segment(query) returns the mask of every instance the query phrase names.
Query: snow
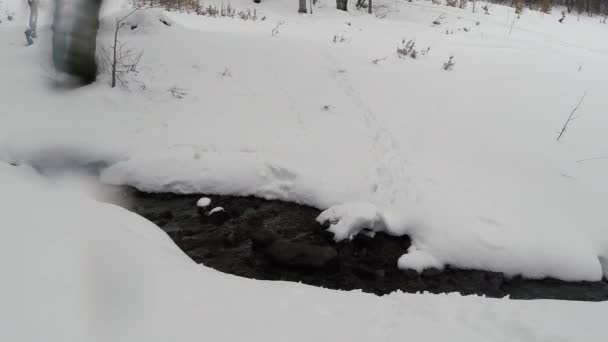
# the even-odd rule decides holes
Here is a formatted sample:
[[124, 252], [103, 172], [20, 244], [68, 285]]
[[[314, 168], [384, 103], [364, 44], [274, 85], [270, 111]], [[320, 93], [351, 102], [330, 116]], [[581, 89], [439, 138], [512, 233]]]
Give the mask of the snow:
[[419, 273], [422, 273], [425, 269], [429, 269], [433, 268], [435, 269], [442, 270], [445, 265], [434, 257], [434, 256], [423, 250], [418, 249], [414, 244], [408, 248], [408, 252], [399, 258], [398, 263], [398, 267], [401, 269], [411, 269], [415, 270]]
[[209, 213], [208, 216], [210, 216], [216, 213], [224, 211], [224, 208], [222, 207], [217, 207], [213, 208]]
[[197, 207], [201, 207], [204, 208], [208, 207], [211, 203], [211, 199], [210, 199], [207, 197], [201, 197], [197, 202]]
[[370, 230], [374, 232], [381, 231], [386, 231], [386, 223], [376, 207], [368, 203], [349, 203], [334, 206], [320, 214], [317, 218], [318, 224], [329, 224], [328, 230], [334, 234], [334, 240], [339, 241], [352, 238], [364, 229]]
[[[604, 206], [608, 185], [604, 178], [608, 169], [605, 110], [605, 81], [608, 76], [606, 36], [608, 28], [593, 18], [567, 16], [565, 25], [558, 23], [559, 11], [549, 15], [527, 10], [513, 25], [513, 9], [494, 4], [489, 15], [416, 1], [410, 2], [375, 1], [387, 17], [379, 18], [354, 10], [347, 13], [336, 12], [332, 1], [321, 0], [313, 15], [296, 15], [294, 3], [266, 1], [258, 5], [244, 0], [230, 2], [237, 9], [256, 8], [263, 21], [205, 17], [152, 10], [136, 12], [128, 21], [139, 28], [121, 31], [120, 37], [131, 48], [145, 51], [137, 73], [129, 76], [125, 85], [111, 90], [105, 74], [93, 85], [69, 91], [53, 88], [55, 76], [50, 60], [49, 6], [43, 5], [37, 44], [25, 48], [23, 34], [27, 6], [16, 0], [3, 2], [17, 12], [16, 21], [0, 23], [0, 62], [3, 81], [0, 93], [0, 160], [29, 164], [40, 170], [54, 163], [97, 165], [104, 183], [132, 185], [144, 191], [244, 195], [293, 201], [326, 209], [337, 239], [349, 238], [361, 230], [385, 230], [392, 234], [410, 234], [416, 247], [398, 261], [403, 268], [442, 265], [490, 270], [536, 278], [549, 276], [567, 280], [597, 280], [608, 273], [599, 261], [608, 259], [608, 230]], [[105, 2], [99, 46], [108, 46], [112, 38], [114, 18], [129, 12], [123, 0]], [[418, 59], [399, 59], [394, 51], [403, 38], [416, 40], [416, 47], [431, 47], [430, 54]], [[557, 132], [585, 91], [587, 95], [565, 136], [556, 143]], [[456, 65], [452, 72], [444, 72], [440, 67], [453, 54]], [[186, 95], [176, 99], [169, 89], [181, 88]], [[430, 25], [442, 13], [446, 15], [441, 26]], [[333, 44], [333, 35], [344, 35], [346, 42]], [[280, 33], [272, 37], [271, 30], [281, 21]], [[170, 19], [171, 27], [161, 23], [158, 18]]]
[[[374, 231], [384, 231], [393, 235], [408, 234], [412, 239], [413, 248], [398, 260], [398, 267], [406, 269], [410, 268], [420, 271], [426, 268], [442, 268], [447, 264], [465, 268], [500, 271], [509, 276], [521, 274], [531, 278], [553, 277], [565, 280], [597, 280], [602, 278], [602, 265], [590, 241], [572, 232], [563, 231], [558, 235], [533, 238], [529, 232], [521, 232], [519, 236], [505, 232], [501, 224], [485, 217], [474, 217], [467, 222], [470, 226], [460, 226], [448, 225], [452, 230], [443, 229], [432, 222], [446, 220], [444, 213], [436, 213], [432, 220], [423, 216], [403, 215], [365, 203], [347, 203], [328, 208], [316, 219], [321, 223], [330, 222], [329, 231], [334, 233], [337, 241], [352, 237], [366, 229]], [[480, 222], [489, 226], [481, 229], [474, 225]], [[560, 246], [560, 249], [546, 247], [547, 245]]]
[[0, 206], [3, 210], [0, 234], [0, 267], [3, 271], [3, 280], [0, 284], [0, 341], [92, 341], [183, 341], [194, 340], [217, 341], [400, 341], [405, 340], [508, 341], [605, 341], [608, 336], [604, 322], [608, 309], [608, 304], [543, 300], [517, 301], [469, 296], [395, 293], [381, 297], [356, 291], [348, 292], [333, 291], [294, 283], [250, 280], [224, 274], [196, 264], [180, 251], [164, 232], [147, 220], [117, 206], [99, 203], [80, 193], [71, 192], [41, 177], [27, 167], [13, 167], [0, 162]]

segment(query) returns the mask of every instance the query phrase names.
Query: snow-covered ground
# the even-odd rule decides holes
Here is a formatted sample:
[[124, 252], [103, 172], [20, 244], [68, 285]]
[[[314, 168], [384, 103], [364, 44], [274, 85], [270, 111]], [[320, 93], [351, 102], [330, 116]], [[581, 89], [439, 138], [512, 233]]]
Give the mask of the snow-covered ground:
[[[110, 166], [102, 172], [102, 180], [114, 184], [130, 184], [143, 190], [251, 195], [294, 201], [325, 208], [343, 204], [344, 222], [360, 222], [370, 218], [348, 207], [366, 202], [379, 226], [395, 234], [411, 234], [417, 254], [405, 255], [398, 264], [418, 269], [449, 264], [534, 277], [550, 276], [568, 280], [599, 280], [603, 274], [600, 260], [608, 257], [608, 222], [604, 212], [608, 147], [605, 91], [608, 74], [608, 27], [594, 18], [568, 16], [564, 24], [557, 22], [558, 12], [551, 15], [528, 11], [515, 21], [512, 8], [491, 5], [491, 14], [434, 5], [426, 1], [376, 1], [381, 18], [353, 10], [348, 13], [335, 11], [333, 1], [321, 0], [313, 15], [297, 15], [294, 3], [266, 1], [259, 5], [243, 0], [231, 2], [238, 9], [256, 8], [264, 20], [250, 21], [143, 10], [127, 19], [138, 28], [122, 30], [120, 39], [133, 49], [145, 51], [136, 75], [130, 75], [125, 86], [110, 90], [106, 73], [90, 86], [68, 92], [52, 88], [56, 77], [50, 61], [50, 21], [42, 17], [38, 43], [26, 49], [22, 32], [28, 7], [16, 0], [3, 3], [17, 13], [15, 22], [4, 21], [0, 27], [2, 78], [0, 130], [0, 159], [24, 162], [42, 167], [50, 164], [102, 162]], [[106, 2], [99, 45], [110, 45], [114, 18], [128, 12], [124, 0]], [[399, 59], [395, 51], [403, 39], [415, 39], [418, 50], [430, 47], [429, 53], [416, 59]], [[586, 96], [564, 137], [556, 143], [557, 132], [585, 92]], [[451, 54], [456, 64], [453, 71], [441, 70]], [[345, 238], [358, 228], [341, 224]], [[43, 17], [50, 12], [48, 2], [43, 3]], [[174, 23], [167, 27], [158, 18]], [[174, 97], [172, 89], [184, 94]]]
[[264, 341], [401, 341], [405, 340], [486, 342], [493, 341], [606, 341], [608, 334], [604, 322], [608, 309], [608, 304], [558, 301], [519, 301], [488, 299], [473, 296], [408, 294], [396, 293], [381, 297], [356, 291], [350, 292], [332, 291], [294, 283], [256, 281], [223, 274], [194, 263], [157, 227], [148, 221], [119, 207], [94, 201], [81, 194], [50, 183], [28, 167], [13, 167], [0, 162], [0, 206], [3, 210], [0, 234], [0, 267], [2, 274], [0, 285], [0, 341], [24, 341]]
[[[22, 0], [4, 0], [0, 9], [15, 12], [17, 20], [0, 23], [0, 160], [27, 163], [41, 168], [94, 162], [107, 165], [100, 178], [107, 183], [132, 185], [144, 190], [250, 195], [294, 201], [331, 209], [332, 230], [345, 238], [364, 227], [411, 235], [415, 246], [398, 261], [401, 267], [419, 269], [447, 264], [535, 277], [551, 276], [567, 280], [599, 280], [608, 270], [602, 270], [601, 260], [608, 259], [608, 223], [604, 209], [608, 186], [608, 161], [606, 81], [608, 77], [608, 26], [593, 18], [569, 16], [560, 25], [557, 11], [551, 15], [528, 11], [515, 21], [512, 8], [494, 5], [488, 14], [434, 5], [426, 1], [375, 1], [382, 18], [353, 10], [348, 13], [335, 11], [333, 1], [320, 0], [312, 15], [296, 15], [297, 2], [269, 0], [258, 4], [243, 0], [231, 2], [238, 9], [256, 8], [263, 20], [249, 21], [146, 10], [137, 12], [127, 20], [138, 28], [121, 30], [120, 39], [133, 49], [145, 51], [137, 74], [128, 75], [126, 85], [110, 90], [107, 73], [90, 86], [68, 91], [54, 88], [56, 78], [50, 59], [49, 3], [43, 1], [37, 44], [25, 48], [23, 32], [28, 8]], [[128, 12], [124, 0], [106, 1], [99, 46], [110, 45], [114, 18]], [[416, 59], [399, 59], [395, 51], [403, 39], [415, 39], [418, 50], [431, 46], [429, 53]], [[562, 140], [556, 142], [557, 134], [573, 107], [587, 94]], [[452, 54], [456, 65], [451, 72], [441, 68]], [[440, 301], [445, 299], [416, 299], [410, 301]], [[440, 25], [431, 24], [443, 14]], [[3, 234], [13, 234], [16, 229], [3, 230]], [[170, 89], [183, 93], [174, 97]], [[449, 296], [447, 301], [464, 301]]]
[[[68, 91], [54, 88], [55, 76], [50, 60], [49, 5], [43, 0], [38, 42], [32, 47], [24, 47], [25, 0], [2, 0], [0, 14], [14, 10], [17, 19], [0, 23], [0, 295], [0, 341], [406, 341], [608, 341], [604, 320], [608, 312], [607, 303], [499, 300], [453, 295], [393, 294], [382, 297], [356, 292], [331, 291], [292, 283], [254, 281], [225, 275], [194, 263], [155, 225], [119, 207], [98, 203], [62, 184], [51, 183], [26, 166], [12, 167], [4, 162], [28, 163], [41, 170], [92, 164], [106, 167], [101, 175], [104, 182], [134, 185], [143, 190], [252, 195], [295, 201], [329, 209], [318, 219], [331, 221], [337, 238], [346, 238], [364, 228], [411, 234], [415, 245], [396, 264], [409, 268], [440, 267], [445, 264], [537, 277], [551, 276], [569, 280], [598, 280], [603, 275], [599, 257], [608, 258], [608, 229], [603, 207], [608, 189], [608, 161], [606, 81], [608, 74], [608, 27], [591, 18], [568, 16], [564, 24], [557, 23], [558, 13], [548, 15], [530, 11], [514, 22], [513, 9], [492, 5], [491, 15], [433, 5], [425, 1], [375, 1], [384, 19], [361, 12], [336, 12], [332, 1], [320, 0], [313, 15], [296, 15], [297, 2], [265, 0], [259, 5], [243, 0], [231, 2], [236, 9], [256, 8], [264, 21], [215, 18], [150, 10], [137, 12], [128, 20], [139, 27], [121, 32], [121, 40], [144, 53], [137, 75], [129, 75], [126, 85], [110, 90], [106, 74], [90, 86]], [[125, 13], [124, 0], [106, 0], [100, 44], [108, 47], [114, 18]], [[415, 39], [417, 48], [431, 47], [430, 53], [415, 60], [397, 58], [396, 49], [403, 39]], [[555, 140], [559, 129], [586, 90], [587, 94], [573, 122], [559, 144]], [[453, 72], [440, 69], [452, 54], [456, 63]], [[170, 88], [185, 93], [181, 99], [171, 95]], [[430, 24], [444, 13], [440, 26]], [[271, 33], [280, 21], [279, 34]]]

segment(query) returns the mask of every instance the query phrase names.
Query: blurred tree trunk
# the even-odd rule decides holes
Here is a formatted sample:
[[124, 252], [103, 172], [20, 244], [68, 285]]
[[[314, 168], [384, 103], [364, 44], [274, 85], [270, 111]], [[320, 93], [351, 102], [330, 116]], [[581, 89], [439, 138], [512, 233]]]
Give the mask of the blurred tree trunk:
[[38, 12], [39, 0], [28, 0], [28, 4], [30, 8], [30, 12], [29, 27], [31, 34], [32, 38], [36, 38], [37, 36], [36, 32], [37, 28]]
[[345, 11], [347, 11], [347, 4], [348, 0], [336, 0], [337, 5], [337, 9]]
[[307, 13], [306, 0], [299, 0], [299, 8], [298, 13]]
[[99, 13], [101, 5], [101, 0], [74, 0], [70, 1], [62, 0], [56, 0], [53, 25], [53, 37], [52, 41], [53, 51], [53, 61], [56, 68], [58, 70], [77, 77], [82, 83], [86, 84], [94, 82], [97, 74], [97, 66], [95, 57], [97, 32], [99, 27]]

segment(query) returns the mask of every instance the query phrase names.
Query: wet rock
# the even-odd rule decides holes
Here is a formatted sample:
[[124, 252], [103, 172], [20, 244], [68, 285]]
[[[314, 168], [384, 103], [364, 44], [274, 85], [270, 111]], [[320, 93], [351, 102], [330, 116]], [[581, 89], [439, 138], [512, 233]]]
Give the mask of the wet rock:
[[231, 232], [227, 232], [224, 236], [224, 237], [223, 241], [225, 246], [230, 247], [236, 246], [238, 242], [238, 239], [236, 235], [232, 230]]
[[373, 280], [371, 279], [376, 279], [381, 278], [385, 276], [385, 274], [384, 270], [375, 269], [375, 268], [364, 265], [356, 265], [353, 269], [354, 272], [359, 276], [363, 278]]
[[161, 221], [167, 222], [175, 217], [173, 215], [170, 210], [162, 210], [160, 211], [150, 212], [145, 215], [145, 217], [149, 219], [151, 221], [158, 221], [163, 220]]
[[254, 248], [260, 248], [262, 249], [268, 247], [278, 239], [278, 235], [275, 233], [267, 229], [257, 229], [250, 232], [249, 236], [252, 242]]
[[223, 209], [215, 212], [210, 212], [207, 217], [208, 217], [208, 221], [215, 225], [221, 225], [223, 224], [231, 218], [229, 213], [225, 210]]
[[282, 239], [274, 241], [264, 249], [263, 253], [275, 263], [284, 266], [314, 268], [318, 268], [323, 267], [337, 256], [336, 250], [332, 247], [328, 246], [317, 246], [304, 243], [292, 242]]
[[442, 271], [436, 268], [428, 268], [424, 270], [423, 269], [422, 276], [426, 278], [429, 277], [435, 277], [440, 275]]
[[416, 270], [408, 269], [402, 271], [405, 277], [411, 279], [415, 279], [419, 278], [420, 275], [419, 274]]

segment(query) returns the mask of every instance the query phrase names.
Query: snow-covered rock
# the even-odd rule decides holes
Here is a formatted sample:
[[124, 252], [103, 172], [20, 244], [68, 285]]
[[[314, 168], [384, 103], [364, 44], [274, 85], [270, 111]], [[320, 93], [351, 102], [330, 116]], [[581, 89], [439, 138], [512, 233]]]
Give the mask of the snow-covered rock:
[[197, 202], [197, 207], [204, 208], [208, 207], [211, 203], [211, 199], [210, 199], [207, 197], [201, 197]]
[[324, 225], [329, 225], [328, 231], [334, 233], [334, 240], [339, 241], [352, 237], [365, 229], [372, 231], [386, 231], [386, 225], [380, 211], [374, 205], [367, 203], [348, 203], [331, 207], [320, 214], [317, 218], [318, 223]]
[[224, 208], [222, 207], [216, 207], [212, 209], [208, 214], [210, 216], [211, 216], [218, 213], [223, 212], [224, 212]]

